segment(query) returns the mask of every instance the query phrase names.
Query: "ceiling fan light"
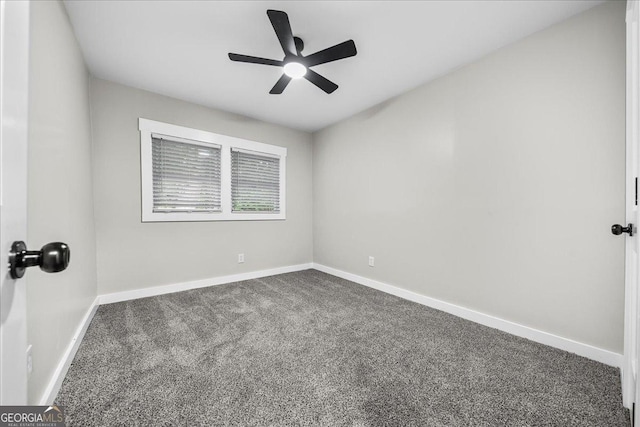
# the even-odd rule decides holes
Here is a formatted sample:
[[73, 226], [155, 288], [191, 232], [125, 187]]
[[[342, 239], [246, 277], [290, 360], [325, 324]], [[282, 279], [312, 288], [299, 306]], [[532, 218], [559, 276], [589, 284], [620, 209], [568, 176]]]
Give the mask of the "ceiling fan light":
[[290, 62], [284, 65], [284, 73], [288, 76], [294, 79], [298, 79], [303, 77], [307, 73], [307, 68], [299, 62]]

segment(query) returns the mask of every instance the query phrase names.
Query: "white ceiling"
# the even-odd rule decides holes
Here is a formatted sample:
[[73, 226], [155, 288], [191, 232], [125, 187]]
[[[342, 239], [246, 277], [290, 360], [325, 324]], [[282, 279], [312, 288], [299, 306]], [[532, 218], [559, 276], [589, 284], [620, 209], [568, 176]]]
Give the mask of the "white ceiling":
[[[305, 131], [315, 131], [404, 92], [497, 49], [596, 5], [603, 1], [562, 0], [548, 1], [339, 1], [84, 1], [66, 0], [65, 4], [90, 71], [96, 77]], [[266, 14], [267, 9], [283, 10], [288, 14], [294, 34], [304, 39], [306, 55], [349, 39], [355, 40], [358, 52], [355, 57], [317, 66], [313, 69], [341, 87], [329, 96], [304, 79], [291, 82], [282, 95], [269, 95], [269, 91], [281, 75], [281, 67], [231, 62], [226, 55], [231, 52], [282, 60], [284, 55]]]

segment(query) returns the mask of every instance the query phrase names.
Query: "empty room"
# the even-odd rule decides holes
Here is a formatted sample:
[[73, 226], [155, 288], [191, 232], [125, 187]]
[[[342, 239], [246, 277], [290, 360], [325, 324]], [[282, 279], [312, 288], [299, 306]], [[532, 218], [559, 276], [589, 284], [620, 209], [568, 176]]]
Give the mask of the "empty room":
[[637, 176], [640, 169], [640, 7], [637, 0], [229, 1], [159, 1], [1, 0], [0, 144], [1, 306], [0, 347], [0, 426], [638, 426], [640, 315]]

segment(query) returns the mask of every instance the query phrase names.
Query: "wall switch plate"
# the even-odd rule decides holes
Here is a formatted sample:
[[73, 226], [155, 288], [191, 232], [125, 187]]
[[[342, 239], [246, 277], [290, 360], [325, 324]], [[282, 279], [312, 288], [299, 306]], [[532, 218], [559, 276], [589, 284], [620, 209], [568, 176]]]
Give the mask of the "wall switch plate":
[[238, 263], [244, 263], [245, 261], [244, 254], [242, 253], [240, 254], [238, 254]]
[[374, 267], [375, 262], [375, 258], [373, 256], [369, 256], [368, 264], [370, 267]]
[[32, 374], [33, 368], [32, 349], [32, 344], [27, 347], [26, 353], [27, 371], [28, 375]]

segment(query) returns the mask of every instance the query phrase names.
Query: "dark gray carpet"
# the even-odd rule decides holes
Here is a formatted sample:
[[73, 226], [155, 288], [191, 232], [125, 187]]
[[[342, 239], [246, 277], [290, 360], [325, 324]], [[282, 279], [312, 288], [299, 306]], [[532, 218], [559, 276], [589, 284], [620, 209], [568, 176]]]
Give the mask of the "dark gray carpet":
[[556, 349], [547, 347], [313, 270], [108, 305], [100, 307], [88, 330], [55, 402], [66, 407], [69, 425], [276, 426], [289, 425], [370, 426], [626, 426], [626, 414], [621, 405], [619, 370]]

